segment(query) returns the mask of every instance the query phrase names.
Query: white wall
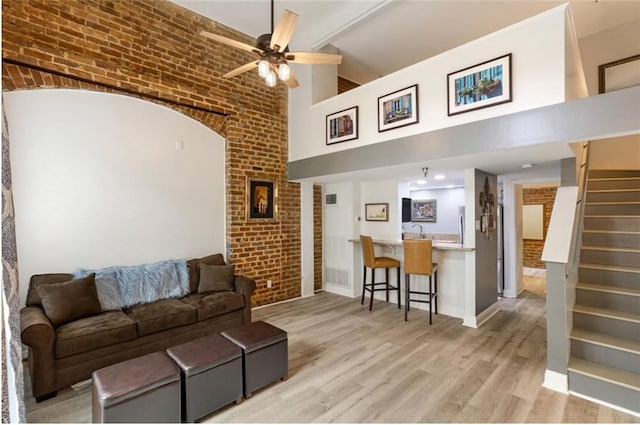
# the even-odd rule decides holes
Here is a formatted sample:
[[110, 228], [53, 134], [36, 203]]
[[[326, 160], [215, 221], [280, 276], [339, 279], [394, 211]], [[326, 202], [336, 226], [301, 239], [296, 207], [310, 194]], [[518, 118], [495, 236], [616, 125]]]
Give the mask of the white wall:
[[[411, 66], [310, 107], [309, 86], [300, 77], [301, 87], [291, 92], [290, 119], [298, 125], [290, 126], [289, 143], [289, 160], [293, 161], [392, 139], [538, 107], [563, 102], [565, 90], [565, 47], [563, 42], [565, 35], [565, 6], [560, 6], [546, 12]], [[513, 102], [450, 117], [447, 116], [446, 74], [507, 54], [512, 53]], [[379, 134], [377, 122], [377, 101], [378, 97], [418, 83], [419, 123]], [[359, 140], [327, 146], [325, 139], [325, 115], [359, 105]]]
[[510, 181], [504, 181], [503, 187], [504, 253], [504, 271], [505, 275], [504, 292], [504, 296], [508, 298], [517, 298], [520, 293], [524, 288], [523, 277], [522, 279], [523, 257], [522, 220], [522, 185], [514, 183]]
[[589, 96], [588, 93], [579, 47], [578, 40], [575, 32], [575, 28], [570, 6], [565, 11], [565, 101], [573, 100]]
[[323, 194], [330, 193], [337, 195], [337, 205], [323, 206], [323, 263], [325, 268], [323, 272], [323, 286], [325, 290], [347, 296], [355, 296], [355, 289], [358, 283], [354, 281], [353, 269], [354, 259], [354, 244], [347, 241], [351, 238], [359, 236], [361, 223], [356, 221], [359, 214], [359, 205], [360, 201], [359, 186], [351, 182], [328, 184], [324, 186]]
[[604, 64], [629, 57], [640, 53], [640, 48], [638, 40], [640, 40], [640, 19], [636, 19], [629, 22], [601, 32], [579, 39], [579, 44], [588, 90], [590, 95], [598, 94], [598, 66]]
[[421, 224], [424, 233], [441, 233], [458, 234], [459, 207], [465, 205], [465, 188], [454, 188], [452, 189], [445, 189], [427, 190], [411, 191], [410, 197], [413, 199], [436, 199], [436, 222], [415, 222], [403, 223], [402, 227], [406, 231], [413, 232], [418, 231], [418, 228], [413, 228], [413, 224]]
[[[187, 258], [225, 251], [225, 140], [203, 125], [168, 108], [125, 96], [77, 90], [31, 90], [4, 93], [4, 98], [10, 136], [17, 242], [21, 289], [21, 303], [24, 304], [29, 277], [35, 273], [72, 272], [75, 268], [139, 264], [173, 258]], [[177, 150], [176, 142], [182, 143], [183, 149]]]
[[590, 161], [589, 168], [594, 169], [640, 169], [640, 135], [633, 135], [631, 136], [605, 139], [593, 141], [590, 145], [589, 160]]
[[[361, 200], [360, 215], [362, 219], [360, 227], [362, 234], [371, 236], [375, 239], [397, 240], [400, 239], [398, 222], [401, 223], [401, 210], [398, 209], [398, 200], [400, 197], [398, 193], [398, 180], [382, 180], [380, 181], [370, 181], [360, 183], [361, 189]], [[388, 221], [366, 221], [365, 216], [365, 203], [388, 203]]]

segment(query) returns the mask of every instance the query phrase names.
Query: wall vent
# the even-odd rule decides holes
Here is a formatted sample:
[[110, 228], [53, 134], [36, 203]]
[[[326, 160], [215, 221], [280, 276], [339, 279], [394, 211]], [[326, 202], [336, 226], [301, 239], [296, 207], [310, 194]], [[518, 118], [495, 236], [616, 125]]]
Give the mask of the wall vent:
[[329, 267], [325, 267], [324, 272], [325, 283], [330, 285], [342, 287], [347, 288], [349, 287], [349, 275], [348, 270], [344, 269], [340, 269]]
[[328, 206], [332, 205], [336, 205], [338, 204], [337, 195], [336, 193], [326, 193], [324, 196], [324, 205]]

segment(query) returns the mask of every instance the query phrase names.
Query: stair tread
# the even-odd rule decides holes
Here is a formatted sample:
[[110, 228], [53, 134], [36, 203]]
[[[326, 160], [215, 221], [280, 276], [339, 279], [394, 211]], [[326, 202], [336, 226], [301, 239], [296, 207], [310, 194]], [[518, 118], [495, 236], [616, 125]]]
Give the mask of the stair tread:
[[640, 205], [640, 201], [599, 201], [591, 202], [587, 201], [584, 205], [621, 205]]
[[619, 294], [623, 295], [636, 296], [640, 297], [640, 289], [636, 289], [612, 285], [607, 285], [587, 283], [578, 283], [576, 286], [577, 289], [583, 289], [604, 292]]
[[634, 353], [640, 355], [640, 342], [627, 339], [581, 329], [574, 328], [571, 333], [571, 339], [587, 342], [623, 351]]
[[603, 270], [636, 273], [640, 273], [640, 268], [636, 267], [620, 266], [616, 266], [600, 264], [580, 263], [579, 267], [582, 268], [594, 269]]
[[587, 246], [582, 246], [581, 250], [595, 250], [600, 251], [617, 252], [640, 253], [640, 249], [625, 247], [618, 247], [600, 246], [596, 246], [591, 245]]
[[592, 178], [589, 178], [586, 180], [591, 181], [614, 181], [635, 180], [640, 180], [640, 177], [597, 177]]
[[598, 234], [602, 233], [606, 234], [625, 235], [640, 235], [640, 231], [632, 231], [616, 230], [612, 230], [588, 229], [584, 229], [582, 233]]
[[587, 193], [603, 193], [622, 192], [640, 192], [640, 188], [614, 188], [612, 189], [587, 189]]
[[625, 371], [574, 357], [571, 357], [569, 361], [568, 370], [577, 373], [589, 376], [626, 387], [640, 392], [640, 375], [631, 372]]
[[584, 217], [587, 218], [605, 218], [626, 219], [635, 219], [640, 218], [640, 215], [631, 215], [609, 214], [585, 214]]
[[588, 314], [620, 320], [637, 323], [640, 323], [640, 314], [598, 307], [576, 304], [575, 304], [573, 308], [573, 313], [579, 313]]

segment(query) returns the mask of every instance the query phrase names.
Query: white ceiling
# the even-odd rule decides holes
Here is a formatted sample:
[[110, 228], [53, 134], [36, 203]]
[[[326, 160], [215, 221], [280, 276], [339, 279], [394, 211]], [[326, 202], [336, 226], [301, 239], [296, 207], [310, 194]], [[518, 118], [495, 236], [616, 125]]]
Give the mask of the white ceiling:
[[[362, 84], [383, 76], [540, 13], [565, 2], [554, 0], [377, 0], [276, 0], [274, 4], [276, 24], [284, 8], [299, 14], [299, 20], [290, 45], [290, 50], [310, 50], [322, 48], [327, 44], [334, 45], [343, 56], [343, 63], [339, 68], [339, 75]], [[176, 3], [220, 23], [255, 37], [271, 31], [270, 0], [171, 0]], [[604, 30], [640, 17], [640, 0], [581, 0], [570, 2], [578, 38]]]
[[[329, 44], [334, 45], [343, 56], [343, 63], [339, 68], [340, 75], [353, 81], [363, 84], [483, 36], [564, 3], [556, 0], [507, 0], [499, 1], [464, 0], [275, 0], [275, 23], [286, 8], [300, 15], [290, 46], [291, 51], [306, 51], [319, 49]], [[391, 178], [414, 182], [422, 177], [421, 168], [427, 165], [430, 169], [427, 188], [464, 185], [463, 168], [477, 168], [518, 182], [541, 183], [560, 180], [559, 158], [573, 156], [565, 142], [551, 146], [503, 151], [416, 164], [313, 178], [318, 183], [352, 180], [373, 180]], [[215, 21], [255, 37], [271, 31], [270, 0], [170, 0], [180, 5]], [[577, 36], [579, 38], [640, 18], [640, 0], [581, 0], [570, 2]], [[522, 162], [536, 163], [535, 167], [524, 170], [519, 167]], [[446, 176], [444, 180], [436, 181], [431, 177], [440, 172]]]

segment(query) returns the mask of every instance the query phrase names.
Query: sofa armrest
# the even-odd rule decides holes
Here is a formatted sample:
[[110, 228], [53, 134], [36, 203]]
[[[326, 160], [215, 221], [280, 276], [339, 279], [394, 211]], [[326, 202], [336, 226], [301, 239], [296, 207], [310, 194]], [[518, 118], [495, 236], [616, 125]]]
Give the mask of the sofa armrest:
[[54, 328], [42, 309], [38, 307], [26, 307], [21, 310], [20, 315], [21, 336], [23, 344], [35, 349], [41, 349], [53, 346], [55, 339], [55, 333]]
[[21, 310], [20, 315], [21, 337], [23, 343], [29, 347], [29, 368], [31, 380], [33, 396], [37, 399], [45, 395], [55, 392], [55, 360], [54, 356], [55, 338], [55, 331], [51, 323], [41, 308], [37, 307], [26, 307]]
[[251, 299], [252, 295], [256, 288], [256, 282], [252, 279], [245, 276], [238, 275], [234, 275], [234, 283], [235, 291], [243, 295], [245, 304], [244, 311], [244, 317], [243, 321], [245, 325], [251, 323]]

